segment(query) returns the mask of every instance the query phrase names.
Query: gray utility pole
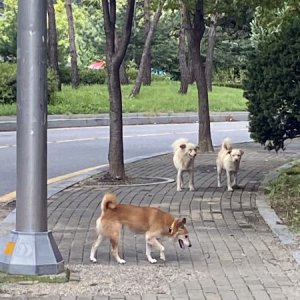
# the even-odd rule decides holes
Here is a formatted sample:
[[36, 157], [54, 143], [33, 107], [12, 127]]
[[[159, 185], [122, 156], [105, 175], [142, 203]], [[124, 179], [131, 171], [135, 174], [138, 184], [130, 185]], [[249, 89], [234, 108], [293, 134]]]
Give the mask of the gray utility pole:
[[46, 24], [47, 8], [47, 0], [18, 0], [18, 6], [17, 71], [17, 190], [16, 213], [16, 230], [12, 231], [0, 251], [0, 270], [9, 274], [41, 275], [58, 274], [64, 270], [64, 262], [53, 237], [47, 226], [47, 28]]

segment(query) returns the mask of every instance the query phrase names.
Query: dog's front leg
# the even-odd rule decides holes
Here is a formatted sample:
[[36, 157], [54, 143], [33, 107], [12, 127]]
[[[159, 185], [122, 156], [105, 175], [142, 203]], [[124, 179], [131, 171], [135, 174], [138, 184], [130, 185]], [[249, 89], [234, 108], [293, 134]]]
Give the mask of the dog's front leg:
[[183, 170], [179, 169], [177, 175], [177, 191], [182, 191], [183, 185], [183, 176], [182, 171]]
[[229, 192], [233, 191], [232, 185], [231, 182], [231, 172], [230, 171], [226, 171], [227, 179], [227, 185], [228, 191], [231, 191]]
[[151, 246], [152, 246], [150, 242], [151, 241], [147, 241], [146, 239], [146, 255], [149, 262], [152, 263], [152, 264], [157, 262], [157, 260], [153, 258], [152, 259], [151, 252]]
[[97, 249], [103, 240], [103, 236], [100, 234], [99, 234], [95, 242], [93, 243], [90, 254], [90, 261], [95, 262], [98, 260], [95, 257], [95, 256]]
[[222, 170], [219, 166], [218, 164], [217, 166], [217, 183], [218, 187], [219, 187], [223, 186], [221, 184], [221, 176]]
[[165, 249], [163, 245], [155, 238], [153, 237], [151, 241], [152, 245], [156, 247], [160, 252], [160, 259], [164, 261], [165, 261], [165, 255], [164, 251]]
[[236, 172], [234, 173], [233, 173], [232, 177], [233, 175], [233, 187], [237, 187], [237, 172]]
[[189, 170], [189, 187], [190, 191], [195, 191], [194, 184], [194, 173], [193, 169], [191, 170]]

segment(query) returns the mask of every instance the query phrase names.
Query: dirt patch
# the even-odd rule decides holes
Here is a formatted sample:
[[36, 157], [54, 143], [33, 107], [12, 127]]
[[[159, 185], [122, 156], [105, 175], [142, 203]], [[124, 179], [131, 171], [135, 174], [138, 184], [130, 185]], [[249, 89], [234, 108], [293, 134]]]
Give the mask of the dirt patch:
[[120, 186], [135, 185], [145, 185], [156, 184], [172, 182], [174, 181], [173, 179], [158, 177], [149, 177], [127, 176], [123, 179], [118, 178], [114, 178], [108, 173], [102, 174], [104, 173], [101, 173], [94, 175], [83, 181], [77, 184], [79, 185], [76, 186], [112, 186], [116, 185]]

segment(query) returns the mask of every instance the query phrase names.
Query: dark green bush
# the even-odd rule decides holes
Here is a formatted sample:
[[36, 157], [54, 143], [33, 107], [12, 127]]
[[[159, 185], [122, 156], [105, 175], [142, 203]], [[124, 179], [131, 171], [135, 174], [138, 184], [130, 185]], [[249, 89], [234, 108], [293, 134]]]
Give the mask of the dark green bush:
[[8, 104], [15, 103], [16, 101], [16, 64], [12, 63], [8, 63], [4, 62], [6, 63], [0, 63], [0, 104]]
[[54, 101], [55, 93], [57, 90], [58, 92], [58, 77], [57, 73], [55, 69], [49, 67], [47, 71], [47, 81], [48, 79], [47, 86], [48, 89], [47, 94], [47, 102], [50, 103]]
[[[0, 104], [9, 104], [16, 103], [17, 99], [17, 65], [14, 63], [0, 63]], [[48, 104], [53, 97], [58, 85], [56, 71], [50, 68], [48, 70], [48, 87], [47, 98]]]
[[270, 150], [274, 149], [277, 151], [281, 149], [285, 149], [285, 141], [300, 136], [300, 41], [300, 17], [293, 17], [284, 23], [280, 32], [270, 35], [262, 42], [260, 42], [256, 50], [250, 57], [248, 62], [246, 78], [244, 81], [244, 95], [248, 102], [248, 107], [250, 115], [250, 127], [251, 137], [256, 141], [260, 143]]
[[[104, 84], [107, 77], [107, 73], [106, 69], [97, 70], [93, 69], [85, 68], [80, 68], [79, 70], [80, 84], [86, 85], [93, 84]], [[62, 84], [71, 84], [71, 67], [67, 66], [63, 66], [65, 67], [60, 67], [59, 72], [60, 79]]]
[[82, 68], [79, 72], [80, 78], [80, 83], [89, 85], [90, 84], [104, 84], [107, 76], [107, 72], [106, 69], [101, 69], [99, 70], [86, 68]]

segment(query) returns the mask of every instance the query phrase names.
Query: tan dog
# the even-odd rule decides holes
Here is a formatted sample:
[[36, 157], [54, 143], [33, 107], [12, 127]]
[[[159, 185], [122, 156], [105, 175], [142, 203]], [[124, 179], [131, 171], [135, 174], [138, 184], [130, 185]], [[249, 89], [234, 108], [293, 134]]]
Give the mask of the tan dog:
[[228, 191], [233, 191], [233, 187], [237, 185], [237, 173], [239, 169], [241, 158], [244, 153], [244, 151], [239, 149], [233, 149], [231, 140], [229, 138], [225, 138], [223, 142], [216, 161], [217, 171], [218, 188], [219, 187], [221, 187], [221, 174], [224, 169], [226, 171], [227, 181], [227, 185]]
[[194, 161], [197, 154], [198, 147], [191, 143], [189, 143], [187, 139], [182, 138], [175, 141], [172, 145], [174, 154], [173, 159], [174, 164], [177, 170], [177, 191], [182, 191], [183, 185], [183, 172], [189, 172], [189, 187], [190, 191], [195, 191], [194, 184]]
[[115, 195], [109, 193], [104, 195], [101, 205], [101, 214], [96, 223], [96, 229], [98, 236], [91, 249], [90, 255], [90, 259], [92, 262], [96, 262], [95, 254], [99, 246], [103, 239], [108, 238], [110, 241], [112, 249], [112, 254], [118, 263], [123, 264], [127, 261], [120, 258], [118, 252], [118, 245], [122, 227], [124, 225], [134, 232], [136, 233], [145, 234], [146, 244], [146, 254], [147, 258], [150, 263], [157, 263], [156, 259], [152, 258], [151, 253], [151, 246], [156, 247], [160, 252], [160, 258], [165, 262], [164, 246], [160, 243], [158, 239], [164, 236], [170, 237], [178, 240], [181, 248], [186, 246], [191, 247], [191, 244], [188, 236], [188, 232], [185, 226], [186, 221], [185, 217], [181, 220], [177, 219], [170, 214], [163, 211], [157, 208], [147, 207], [142, 207], [126, 204], [118, 204]]

